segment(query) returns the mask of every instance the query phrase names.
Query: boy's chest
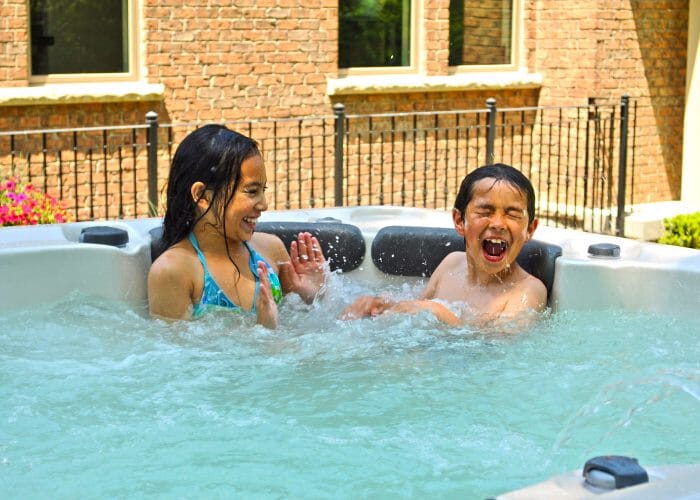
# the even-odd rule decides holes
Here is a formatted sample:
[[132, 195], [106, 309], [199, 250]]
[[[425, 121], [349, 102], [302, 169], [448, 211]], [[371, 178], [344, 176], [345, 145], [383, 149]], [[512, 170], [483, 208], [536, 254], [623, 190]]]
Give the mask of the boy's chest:
[[464, 280], [460, 282], [457, 280], [442, 280], [436, 288], [434, 298], [452, 302], [457, 302], [464, 303], [469, 309], [480, 312], [498, 311], [502, 310], [511, 298], [511, 290], [499, 284], [484, 286], [476, 286], [468, 284]]

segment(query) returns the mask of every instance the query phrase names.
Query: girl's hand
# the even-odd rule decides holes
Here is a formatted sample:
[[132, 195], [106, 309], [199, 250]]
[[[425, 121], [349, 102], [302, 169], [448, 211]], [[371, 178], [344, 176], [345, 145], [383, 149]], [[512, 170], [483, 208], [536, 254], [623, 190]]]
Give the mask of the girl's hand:
[[306, 303], [311, 303], [324, 284], [326, 273], [326, 261], [317, 238], [306, 231], [298, 234], [297, 241], [292, 241], [290, 252], [291, 261], [278, 263], [283, 289], [298, 293]]
[[278, 313], [277, 306], [272, 295], [267, 266], [264, 262], [260, 261], [257, 268], [258, 274], [260, 281], [258, 293], [255, 304], [257, 317], [257, 323], [269, 329], [275, 329], [278, 325]]

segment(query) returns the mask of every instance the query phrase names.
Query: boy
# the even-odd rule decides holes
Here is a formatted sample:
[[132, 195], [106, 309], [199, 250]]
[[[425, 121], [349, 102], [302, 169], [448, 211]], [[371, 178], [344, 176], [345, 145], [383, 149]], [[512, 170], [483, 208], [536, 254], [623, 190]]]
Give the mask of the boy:
[[[534, 218], [535, 204], [534, 190], [529, 180], [517, 169], [505, 164], [495, 164], [478, 168], [463, 179], [452, 213], [455, 230], [465, 238], [466, 252], [453, 252], [443, 259], [434, 272], [419, 299], [395, 302], [386, 298], [366, 296], [358, 299], [341, 313], [341, 319], [352, 319], [376, 315], [386, 312], [414, 313], [427, 310], [431, 312], [440, 320], [452, 326], [468, 323], [478, 327], [502, 323], [532, 311], [541, 311], [546, 307], [547, 291], [543, 283], [520, 267], [515, 259], [524, 245], [532, 236], [539, 222]], [[459, 315], [446, 306], [446, 303], [461, 303]]]

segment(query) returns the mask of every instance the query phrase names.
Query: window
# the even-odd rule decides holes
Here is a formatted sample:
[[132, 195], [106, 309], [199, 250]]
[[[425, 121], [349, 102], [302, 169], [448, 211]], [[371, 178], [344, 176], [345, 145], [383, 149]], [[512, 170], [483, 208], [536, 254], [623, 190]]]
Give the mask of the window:
[[137, 30], [135, 26], [134, 2], [129, 0], [30, 0], [31, 65], [32, 81], [37, 82], [65, 81], [86, 79], [97, 80], [133, 79], [136, 66], [134, 37]]
[[450, 0], [449, 11], [449, 66], [472, 66], [511, 65], [515, 63], [513, 57], [514, 0]]
[[412, 65], [411, 46], [411, 25], [412, 13], [410, 0], [344, 0], [339, 3], [339, 68], [407, 67]]

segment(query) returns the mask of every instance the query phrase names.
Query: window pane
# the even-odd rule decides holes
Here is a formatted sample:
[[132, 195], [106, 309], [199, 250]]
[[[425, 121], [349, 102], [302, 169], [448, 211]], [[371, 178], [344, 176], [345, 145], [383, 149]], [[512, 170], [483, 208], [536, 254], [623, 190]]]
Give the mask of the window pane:
[[410, 66], [410, 0], [340, 0], [339, 5], [339, 68], [360, 67]]
[[30, 0], [31, 35], [31, 53], [32, 75], [59, 74], [128, 72], [128, 57], [127, 0]]
[[513, 0], [450, 0], [450, 17], [449, 62], [450, 66], [463, 65], [486, 65], [511, 64], [511, 52]]

